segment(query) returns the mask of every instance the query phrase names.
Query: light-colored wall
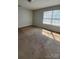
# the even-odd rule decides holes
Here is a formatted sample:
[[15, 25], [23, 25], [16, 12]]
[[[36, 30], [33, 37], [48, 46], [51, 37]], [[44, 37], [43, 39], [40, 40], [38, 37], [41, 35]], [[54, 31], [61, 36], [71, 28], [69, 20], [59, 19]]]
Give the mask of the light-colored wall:
[[18, 7], [18, 27], [20, 28], [26, 26], [32, 25], [32, 11], [24, 8], [22, 7]]
[[60, 6], [58, 5], [56, 6], [50, 7], [37, 10], [34, 10], [33, 13], [33, 25], [41, 27], [46, 28], [53, 31], [60, 32], [60, 27], [58, 26], [51, 25], [43, 24], [43, 12], [45, 11], [52, 10], [56, 9], [54, 10], [59, 9], [60, 9]]

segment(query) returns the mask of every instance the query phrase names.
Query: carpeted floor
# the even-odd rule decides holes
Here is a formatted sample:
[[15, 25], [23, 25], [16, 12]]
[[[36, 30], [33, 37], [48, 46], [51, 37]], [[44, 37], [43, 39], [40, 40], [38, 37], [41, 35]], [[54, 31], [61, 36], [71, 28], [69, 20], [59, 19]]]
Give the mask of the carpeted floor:
[[33, 27], [26, 27], [28, 28], [19, 29], [18, 36], [19, 40], [18, 38], [18, 55], [19, 59], [60, 59], [60, 41], [59, 38], [60, 40], [60, 35], [56, 33], [52, 32], [49, 31], [44, 29]]

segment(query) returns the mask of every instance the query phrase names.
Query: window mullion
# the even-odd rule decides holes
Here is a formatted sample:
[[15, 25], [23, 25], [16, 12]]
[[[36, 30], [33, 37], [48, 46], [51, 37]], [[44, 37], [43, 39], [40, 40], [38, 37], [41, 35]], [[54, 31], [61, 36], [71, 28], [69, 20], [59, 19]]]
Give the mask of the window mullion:
[[51, 24], [53, 24], [53, 12], [52, 10], [51, 20]]

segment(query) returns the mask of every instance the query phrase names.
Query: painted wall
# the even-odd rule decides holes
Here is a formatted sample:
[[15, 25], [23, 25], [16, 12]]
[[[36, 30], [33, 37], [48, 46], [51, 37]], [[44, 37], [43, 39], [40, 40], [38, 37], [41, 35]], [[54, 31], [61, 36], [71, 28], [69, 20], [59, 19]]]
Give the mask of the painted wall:
[[33, 25], [41, 27], [46, 28], [53, 31], [60, 32], [60, 26], [56, 26], [52, 25], [43, 24], [43, 12], [46, 11], [53, 10], [60, 9], [60, 6], [58, 5], [56, 6], [54, 6], [50, 7], [37, 10], [34, 10], [33, 13]]
[[18, 7], [18, 27], [20, 28], [26, 26], [32, 25], [32, 11], [24, 8], [22, 7]]

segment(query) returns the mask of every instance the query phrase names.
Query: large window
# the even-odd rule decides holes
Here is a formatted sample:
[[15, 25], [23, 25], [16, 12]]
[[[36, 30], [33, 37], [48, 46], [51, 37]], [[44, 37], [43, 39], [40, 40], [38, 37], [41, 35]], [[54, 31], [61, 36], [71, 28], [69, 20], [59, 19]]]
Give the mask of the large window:
[[43, 15], [43, 24], [48, 24], [58, 26], [60, 25], [60, 10], [54, 10], [50, 11], [45, 11]]

